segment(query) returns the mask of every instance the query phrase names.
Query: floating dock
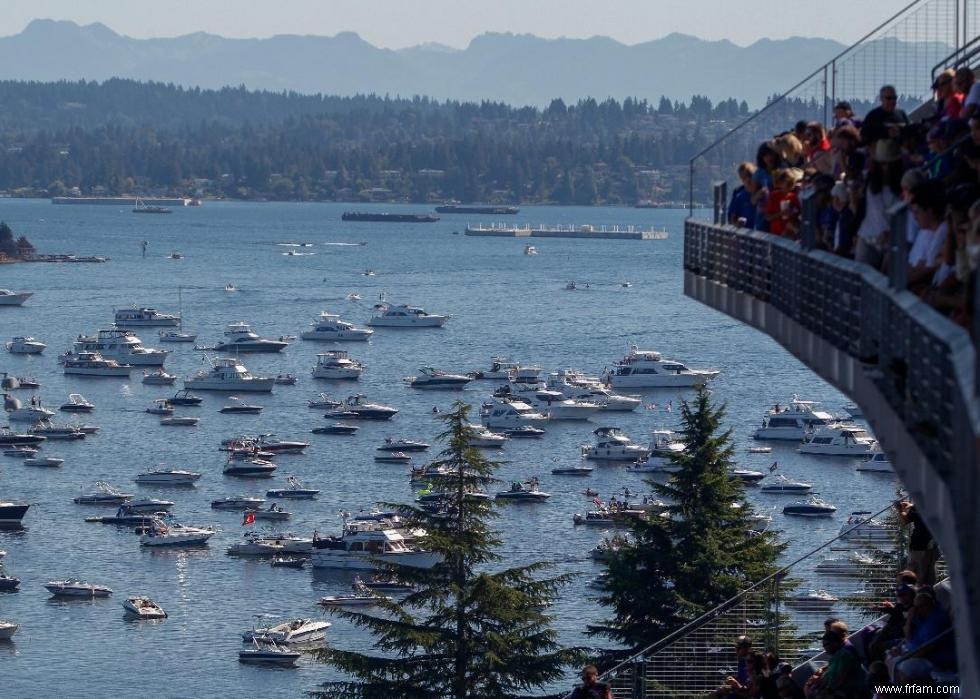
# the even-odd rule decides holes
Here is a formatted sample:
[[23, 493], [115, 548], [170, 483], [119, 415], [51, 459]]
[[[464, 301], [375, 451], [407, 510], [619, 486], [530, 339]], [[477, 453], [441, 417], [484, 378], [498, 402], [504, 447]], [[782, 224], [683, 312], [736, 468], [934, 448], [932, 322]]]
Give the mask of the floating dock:
[[92, 205], [135, 206], [138, 198], [144, 204], [151, 206], [163, 206], [174, 207], [195, 206], [200, 204], [199, 200], [179, 197], [138, 197], [52, 197], [51, 202], [56, 205]]
[[531, 237], [542, 238], [610, 239], [629, 240], [664, 240], [668, 238], [668, 232], [663, 229], [659, 230], [634, 226], [594, 226], [590, 225], [548, 226], [516, 226], [495, 224], [487, 225], [466, 226], [465, 235], [472, 236], [481, 236], [527, 238]]

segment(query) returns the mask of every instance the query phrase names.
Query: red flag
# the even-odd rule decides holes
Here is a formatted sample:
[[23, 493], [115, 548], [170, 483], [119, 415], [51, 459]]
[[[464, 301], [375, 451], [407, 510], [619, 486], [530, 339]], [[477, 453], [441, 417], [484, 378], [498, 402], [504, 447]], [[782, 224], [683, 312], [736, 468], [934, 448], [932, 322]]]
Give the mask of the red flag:
[[246, 512], [243, 516], [242, 526], [253, 525], [255, 520], [255, 516], [254, 512]]

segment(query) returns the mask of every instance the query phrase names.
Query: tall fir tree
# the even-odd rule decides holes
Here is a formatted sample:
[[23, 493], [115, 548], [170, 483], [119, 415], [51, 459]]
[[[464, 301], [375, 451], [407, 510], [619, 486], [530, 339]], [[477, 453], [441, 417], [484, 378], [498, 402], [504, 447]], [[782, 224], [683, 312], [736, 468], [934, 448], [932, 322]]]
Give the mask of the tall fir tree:
[[633, 649], [649, 646], [778, 569], [777, 559], [784, 547], [772, 531], [757, 532], [752, 507], [745, 501], [743, 484], [729, 473], [734, 465], [730, 430], [721, 429], [726, 408], [712, 404], [709, 391], [701, 387], [692, 402], [684, 401], [681, 407], [682, 428], [680, 433], [686, 448], [671, 458], [679, 469], [666, 483], [649, 482], [655, 493], [668, 503], [664, 516], [654, 516], [634, 521], [630, 543], [610, 558], [608, 590], [602, 601], [613, 610], [614, 617], [593, 629], [593, 633], [606, 636]]
[[474, 432], [467, 419], [470, 407], [458, 401], [442, 418], [448, 427], [440, 437], [447, 445], [432, 466], [445, 472], [432, 476], [428, 489], [445, 495], [437, 512], [410, 505], [385, 504], [397, 510], [411, 528], [422, 528], [426, 533], [421, 546], [440, 555], [441, 562], [428, 570], [383, 562], [379, 568], [416, 588], [402, 602], [379, 600], [383, 615], [341, 610], [337, 614], [374, 634], [374, 654], [329, 648], [317, 651], [317, 656], [353, 678], [324, 684], [319, 696], [364, 699], [407, 699], [437, 697], [480, 699], [515, 697], [559, 679], [572, 654], [560, 647], [547, 611], [567, 577], [539, 577], [546, 563], [492, 571], [491, 567], [501, 559], [495, 551], [500, 541], [487, 522], [496, 515], [491, 500], [471, 496], [496, 482], [493, 475], [496, 466], [471, 445]]

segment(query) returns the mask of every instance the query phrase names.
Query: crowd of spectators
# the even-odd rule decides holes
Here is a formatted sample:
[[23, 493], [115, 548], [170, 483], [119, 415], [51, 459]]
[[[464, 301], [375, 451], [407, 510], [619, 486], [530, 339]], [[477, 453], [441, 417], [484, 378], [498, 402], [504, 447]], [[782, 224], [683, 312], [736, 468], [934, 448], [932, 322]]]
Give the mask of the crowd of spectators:
[[934, 108], [929, 116], [914, 122], [898, 105], [897, 89], [887, 84], [879, 90], [880, 104], [859, 119], [846, 101], [835, 104], [833, 126], [829, 133], [819, 121], [797, 123], [794, 128], [760, 144], [754, 162], [742, 162], [736, 170], [741, 184], [732, 193], [727, 222], [795, 240], [802, 238], [803, 213], [801, 199], [811, 196], [814, 205], [812, 246], [865, 263], [885, 273], [901, 261], [893, 260], [890, 209], [899, 202], [907, 202], [907, 288], [949, 318], [972, 331], [974, 289], [980, 252], [980, 85], [970, 68], [943, 71], [933, 83]]

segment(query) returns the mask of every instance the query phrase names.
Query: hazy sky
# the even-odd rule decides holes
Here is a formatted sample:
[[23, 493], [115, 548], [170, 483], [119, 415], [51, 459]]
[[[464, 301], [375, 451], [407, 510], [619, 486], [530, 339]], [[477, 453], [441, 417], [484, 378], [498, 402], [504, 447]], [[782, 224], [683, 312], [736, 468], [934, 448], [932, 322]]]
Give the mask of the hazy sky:
[[172, 36], [201, 31], [232, 37], [263, 37], [278, 34], [332, 35], [342, 31], [353, 31], [377, 46], [397, 48], [431, 41], [463, 48], [473, 37], [486, 31], [530, 33], [545, 37], [606, 35], [631, 45], [678, 31], [708, 39], [727, 38], [742, 46], [763, 37], [818, 36], [850, 43], [907, 4], [907, 0], [818, 0], [814, 2], [788, 2], [784, 0], [275, 0], [21, 0], [0, 0], [0, 35], [17, 34], [34, 18], [68, 19], [83, 24], [99, 21], [121, 34], [139, 38]]

